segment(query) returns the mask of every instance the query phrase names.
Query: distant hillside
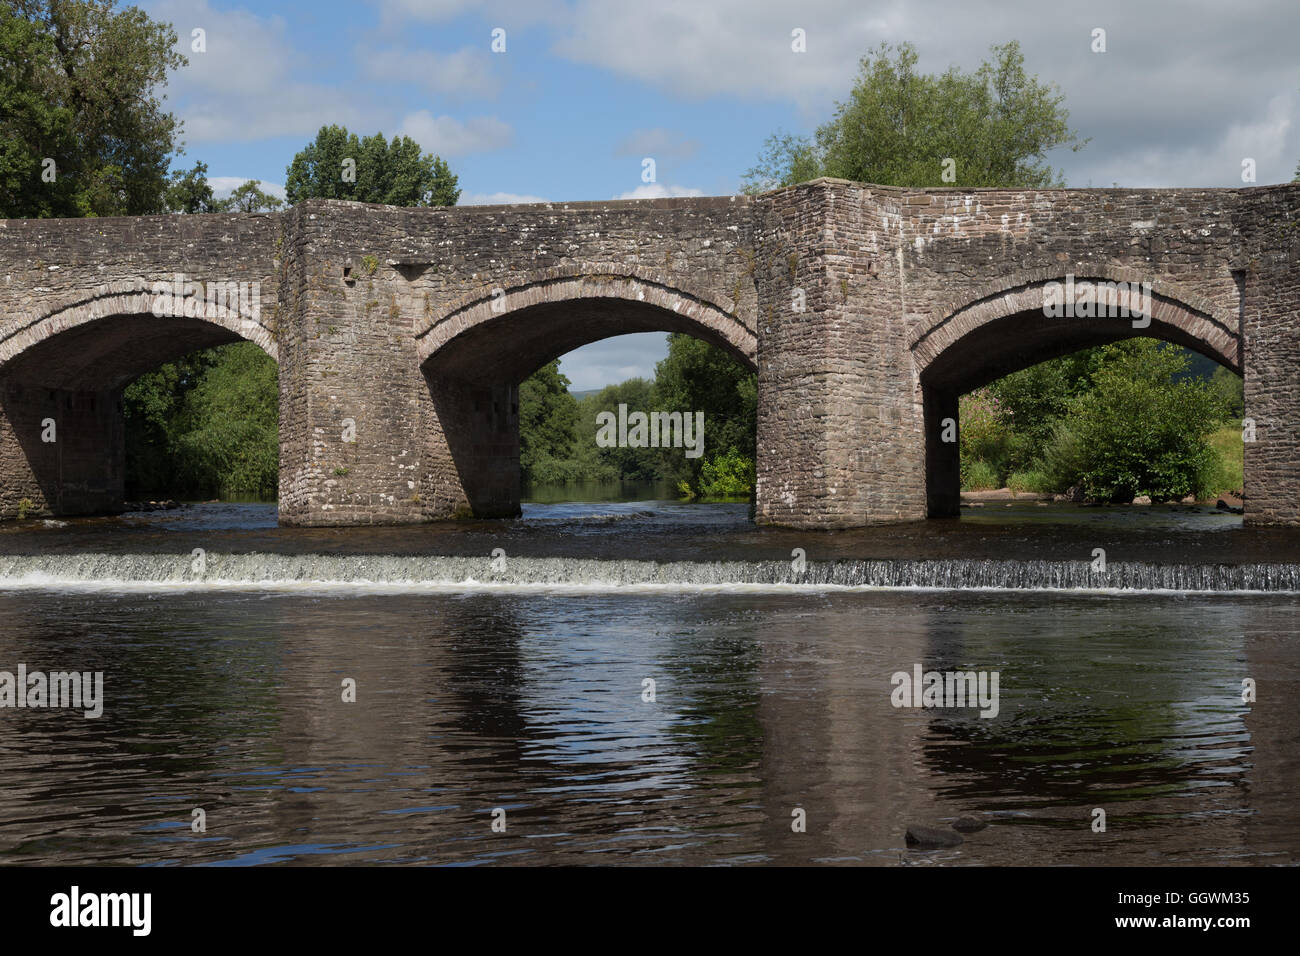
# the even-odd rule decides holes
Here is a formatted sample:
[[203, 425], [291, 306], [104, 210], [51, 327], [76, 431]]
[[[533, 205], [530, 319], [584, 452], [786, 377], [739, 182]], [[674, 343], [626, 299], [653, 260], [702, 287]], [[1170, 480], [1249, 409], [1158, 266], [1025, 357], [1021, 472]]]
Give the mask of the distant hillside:
[[1189, 366], [1187, 371], [1178, 378], [1198, 378], [1209, 379], [1213, 374], [1216, 368], [1220, 367], [1217, 362], [1193, 350], [1182, 348], [1189, 356]]
[[578, 389], [574, 389], [570, 388], [569, 391], [574, 398], [580, 400], [587, 396], [596, 394], [603, 390], [602, 388]]

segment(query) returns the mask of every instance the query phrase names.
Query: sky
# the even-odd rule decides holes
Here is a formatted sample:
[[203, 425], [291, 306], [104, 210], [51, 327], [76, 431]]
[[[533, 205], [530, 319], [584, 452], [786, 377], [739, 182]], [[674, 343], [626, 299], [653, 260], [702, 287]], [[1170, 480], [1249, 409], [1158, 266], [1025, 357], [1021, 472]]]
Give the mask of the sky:
[[[801, 0], [792, 3], [745, 0], [380, 0], [226, 3], [215, 0], [136, 0], [152, 17], [172, 23], [189, 64], [170, 76], [165, 104], [184, 121], [185, 154], [174, 166], [205, 162], [219, 196], [250, 178], [282, 196], [286, 166], [323, 124], [338, 123], [359, 134], [405, 134], [449, 162], [462, 187], [461, 204], [735, 194], [768, 136], [779, 130], [807, 135], [828, 119], [852, 86], [861, 56], [883, 43], [913, 42], [923, 72], [976, 68], [994, 44], [1019, 40], [1029, 73], [1059, 86], [1085, 149], [1048, 155], [1071, 187], [1241, 187], [1243, 159], [1253, 159], [1257, 184], [1290, 181], [1300, 159], [1300, 3], [1295, 0], [1103, 0], [1061, 4], [1030, 0]], [[578, 390], [652, 374], [666, 350], [664, 335], [609, 338], [566, 355], [560, 367]], [[642, 182], [643, 158], [655, 159], [655, 183]], [[206, 50], [194, 53], [195, 30], [201, 31]], [[1105, 51], [1096, 52], [1098, 30], [1104, 30]]]

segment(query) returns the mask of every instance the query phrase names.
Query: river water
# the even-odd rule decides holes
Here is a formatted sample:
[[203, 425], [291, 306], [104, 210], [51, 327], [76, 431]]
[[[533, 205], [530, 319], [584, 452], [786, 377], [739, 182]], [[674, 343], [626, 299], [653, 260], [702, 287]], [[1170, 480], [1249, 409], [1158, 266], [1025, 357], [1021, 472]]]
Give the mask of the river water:
[[[103, 672], [103, 716], [44, 708], [0, 709], [0, 862], [91, 864], [457, 863], [1248, 864], [1300, 862], [1300, 749], [1292, 703], [1300, 697], [1295, 534], [1242, 528], [1240, 518], [1201, 508], [1093, 509], [985, 506], [958, 520], [824, 535], [753, 528], [745, 504], [691, 505], [647, 501], [527, 505], [521, 521], [451, 523], [402, 529], [277, 529], [272, 506], [214, 505], [122, 518], [28, 523], [0, 531], [0, 670]], [[896, 706], [893, 675], [916, 669], [997, 674], [997, 716], [973, 708]], [[904, 834], [914, 824], [943, 828], [965, 814], [990, 824], [954, 848], [909, 849]], [[1095, 570], [1093, 547], [1107, 552], [1109, 571]]]

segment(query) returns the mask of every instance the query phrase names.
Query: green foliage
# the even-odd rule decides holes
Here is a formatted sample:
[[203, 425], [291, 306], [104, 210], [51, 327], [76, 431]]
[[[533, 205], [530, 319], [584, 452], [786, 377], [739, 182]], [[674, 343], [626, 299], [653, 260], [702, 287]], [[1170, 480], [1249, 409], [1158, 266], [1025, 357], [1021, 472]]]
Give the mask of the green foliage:
[[727, 352], [700, 339], [681, 333], [671, 333], [667, 358], [657, 363], [652, 408], [663, 411], [704, 412], [704, 457], [687, 459], [679, 449], [662, 456], [664, 464], [662, 477], [677, 485], [684, 481], [699, 492], [705, 459], [709, 458], [709, 449], [730, 449], [753, 462], [756, 458], [757, 376]]
[[519, 385], [520, 463], [523, 483], [561, 483], [575, 478], [570, 462], [578, 413], [578, 403], [568, 390], [569, 380], [559, 372], [559, 361], [555, 360], [542, 367]]
[[128, 498], [180, 492], [175, 449], [177, 422], [189, 392], [196, 386], [215, 359], [216, 351], [207, 350], [191, 354], [146, 373], [127, 386], [123, 393], [126, 445], [126, 492]]
[[1216, 456], [1206, 491], [1212, 494], [1231, 492], [1240, 497], [1244, 489], [1244, 446], [1240, 424], [1229, 424], [1221, 427], [1209, 436], [1209, 445]]
[[1217, 414], [1224, 421], [1239, 421], [1244, 415], [1244, 382], [1242, 377], [1221, 366], [1217, 366], [1210, 377], [1209, 388], [1213, 397]]
[[[1063, 178], [1044, 162], [1048, 151], [1067, 144], [1077, 151], [1085, 145], [1069, 127], [1063, 94], [1055, 87], [1025, 73], [1019, 45], [1015, 41], [991, 47], [992, 57], [970, 74], [951, 66], [944, 74], [918, 74], [916, 49], [906, 42], [893, 49], [885, 43], [862, 59], [859, 76], [846, 101], [837, 104], [833, 118], [819, 128], [812, 140], [780, 132], [769, 138], [756, 166], [746, 173], [745, 191], [752, 193], [825, 176], [886, 185], [917, 187], [1015, 187], [1038, 188], [1063, 185]], [[945, 160], [954, 160], [954, 180], [944, 182]]]
[[1181, 352], [1146, 338], [1101, 347], [1092, 388], [1072, 403], [1071, 416], [1082, 450], [1080, 479], [1086, 494], [1097, 501], [1128, 502], [1138, 495], [1149, 495], [1153, 501], [1177, 501], [1188, 495], [1203, 493], [1210, 482], [1214, 457], [1206, 439], [1217, 424], [1214, 402], [1208, 386], [1201, 380], [1174, 381], [1176, 375], [1186, 367], [1187, 359]]
[[1050, 492], [1049, 482], [1045, 474], [1036, 470], [1015, 472], [1009, 475], [1006, 481], [1006, 485], [1013, 493], [1041, 493]]
[[997, 460], [1004, 471], [1027, 469], [1042, 456], [1045, 448], [1052, 438], [1056, 423], [1067, 414], [1071, 400], [1089, 387], [1092, 350], [1085, 350], [1064, 357], [1040, 363], [997, 380], [989, 385], [987, 390], [999, 408], [1000, 423], [1007, 434], [1003, 456]]
[[[1063, 493], [1077, 487], [1096, 500], [1124, 500], [1131, 486], [1159, 501], [1240, 488], [1242, 379], [1218, 365], [1208, 378], [1193, 352], [1149, 339], [1135, 339], [1076, 353], [1036, 365], [998, 380], [961, 399], [961, 477], [963, 489], [1006, 486], [1015, 491]], [[1207, 433], [1225, 421], [1237, 423], [1222, 431], [1236, 436], [1235, 443], [1208, 439]]]
[[[585, 481], [672, 482], [685, 497], [742, 497], [752, 494], [754, 479], [756, 412], [756, 377], [723, 350], [682, 333], [669, 336], [669, 355], [657, 365], [655, 381], [635, 377], [575, 401], [568, 393], [568, 380], [558, 372], [558, 361], [541, 368], [520, 385], [521, 471], [527, 485]], [[687, 459], [682, 448], [599, 448], [597, 418], [603, 411], [617, 415], [620, 404], [629, 412], [704, 412], [704, 456]], [[726, 453], [709, 455], [711, 449], [728, 448]]]
[[[178, 151], [181, 123], [164, 110], [154, 90], [165, 84], [168, 72], [188, 62], [175, 51], [176, 37], [170, 24], [155, 22], [136, 6], [114, 11], [114, 0], [11, 0], [0, 5], [0, 217], [19, 218], [136, 215], [164, 212], [169, 188], [167, 173], [170, 157]], [[44, 159], [54, 159], [55, 181], [43, 181]]]
[[998, 488], [1000, 484], [997, 472], [990, 464], [982, 460], [973, 460], [968, 463], [963, 460], [962, 479], [962, 490], [973, 491], [989, 490]]
[[207, 165], [198, 161], [191, 170], [173, 172], [166, 191], [165, 204], [168, 212], [189, 214], [208, 213], [219, 211], [220, 205], [214, 198], [213, 190], [207, 180]]
[[1082, 472], [1085, 466], [1085, 449], [1081, 435], [1067, 418], [1054, 422], [1052, 433], [1036, 462], [1038, 471], [1044, 478], [1043, 492], [1064, 493], [1080, 485]]
[[140, 377], [124, 390], [123, 403], [126, 417], [128, 498], [160, 494], [194, 498], [226, 497], [275, 500], [278, 480], [278, 384], [276, 363], [255, 344], [244, 342], [192, 354]]
[[669, 450], [646, 448], [601, 448], [596, 444], [597, 418], [603, 411], [616, 415], [620, 404], [627, 406], [628, 412], [655, 410], [654, 382], [638, 377], [605, 388], [592, 395], [585, 396], [581, 402], [575, 439], [575, 461], [585, 463], [579, 471], [583, 480], [590, 480], [605, 476], [624, 481], [643, 482], [656, 481], [664, 477], [667, 468], [668, 456], [675, 453]]
[[727, 452], [708, 460], [702, 467], [697, 497], [710, 499], [747, 498], [753, 494], [756, 478], [755, 461], [753, 457], [741, 454], [733, 447]]
[[[321, 127], [313, 142], [297, 153], [287, 170], [286, 191], [289, 204], [295, 204], [309, 198], [339, 199], [398, 206], [454, 206], [459, 197], [458, 178], [441, 158], [422, 152], [418, 144], [407, 136], [395, 137], [388, 142], [380, 132], [362, 139], [338, 124]], [[345, 160], [354, 161], [355, 182], [345, 179]]]
[[[1004, 426], [1002, 409], [997, 400], [988, 389], [980, 389], [959, 398], [959, 434], [962, 487], [968, 487], [972, 479], [971, 469], [977, 466], [992, 471], [996, 483], [999, 466], [1006, 458], [1008, 441], [1011, 434]], [[981, 471], [981, 481], [987, 476]]]

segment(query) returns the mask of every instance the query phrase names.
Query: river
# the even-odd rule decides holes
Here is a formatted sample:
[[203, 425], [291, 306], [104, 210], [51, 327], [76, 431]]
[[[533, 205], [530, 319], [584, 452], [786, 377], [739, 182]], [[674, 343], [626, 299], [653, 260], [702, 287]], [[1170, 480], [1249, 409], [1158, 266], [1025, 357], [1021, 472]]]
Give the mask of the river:
[[[274, 506], [224, 504], [110, 518], [25, 523], [0, 530], [0, 670], [87, 671], [104, 674], [103, 716], [34, 708], [0, 710], [0, 863], [239, 864], [378, 862], [436, 864], [712, 863], [939, 864], [1251, 864], [1300, 862], [1300, 753], [1291, 705], [1299, 688], [1295, 533], [1243, 528], [1239, 517], [1203, 508], [1089, 509], [1016, 503], [969, 510], [962, 519], [828, 534], [754, 528], [745, 505], [644, 502], [528, 503], [520, 520], [369, 529], [277, 529]], [[922, 670], [997, 675], [996, 716], [973, 708], [898, 706], [895, 675]], [[989, 824], [954, 847], [909, 849], [904, 832], [917, 824], [942, 829], [966, 814]], [[1099, 572], [1093, 548], [1104, 549], [1110, 567]]]

